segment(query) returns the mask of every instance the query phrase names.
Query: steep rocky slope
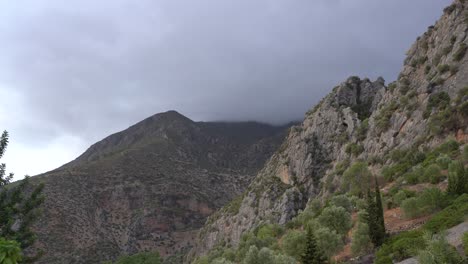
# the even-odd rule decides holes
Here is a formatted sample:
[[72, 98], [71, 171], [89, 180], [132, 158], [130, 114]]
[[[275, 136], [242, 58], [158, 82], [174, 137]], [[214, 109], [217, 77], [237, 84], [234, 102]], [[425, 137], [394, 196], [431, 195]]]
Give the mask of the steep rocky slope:
[[77, 159], [47, 174], [33, 177], [33, 181], [44, 181], [46, 198], [41, 219], [36, 228], [38, 233], [37, 247], [43, 249], [46, 253], [39, 263], [100, 263], [105, 260], [114, 259], [122, 254], [130, 254], [147, 250], [158, 250], [162, 256], [184, 251], [191, 244], [197, 229], [203, 226], [207, 216], [244, 191], [257, 172], [283, 139], [286, 127], [277, 127], [253, 122], [235, 123], [212, 123], [194, 122], [173, 110], [153, 116], [123, 131], [110, 136], [92, 146]]
[[404, 66], [397, 81], [386, 86], [381, 78], [373, 82], [353, 76], [339, 85], [314, 108], [307, 113], [302, 124], [292, 128], [279, 150], [273, 155], [243, 195], [239, 197], [209, 218], [204, 228], [200, 231], [197, 243], [190, 253], [188, 259], [205, 254], [218, 245], [237, 245], [243, 233], [267, 222], [284, 224], [297, 214], [299, 210], [304, 208], [309, 200], [315, 197], [323, 198], [339, 189], [342, 182], [342, 168], [359, 160], [366, 160], [374, 174], [380, 174], [382, 167], [391, 165], [393, 160], [385, 158], [392, 150], [413, 148], [423, 150], [438, 145], [450, 136], [461, 142], [468, 142], [468, 89], [462, 89], [468, 85], [468, 58], [465, 54], [468, 46], [468, 3], [458, 0], [446, 8], [440, 20], [415, 42], [408, 51]]

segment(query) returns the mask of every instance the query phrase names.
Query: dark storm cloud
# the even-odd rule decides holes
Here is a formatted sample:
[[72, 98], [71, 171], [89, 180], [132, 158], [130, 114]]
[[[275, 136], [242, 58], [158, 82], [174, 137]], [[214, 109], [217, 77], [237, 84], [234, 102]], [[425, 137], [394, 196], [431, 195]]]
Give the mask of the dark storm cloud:
[[443, 7], [449, 4], [450, 0], [394, 0], [390, 1], [362, 0], [241, 0], [151, 1], [117, 0], [95, 1], [85, 0], [53, 1], [26, 0], [0, 2], [0, 43], [3, 53], [0, 59], [0, 89], [7, 93], [14, 91], [18, 98], [17, 110], [7, 116], [21, 121], [14, 122], [24, 141], [34, 132], [34, 143], [67, 134], [86, 139], [89, 143], [157, 112], [174, 109], [196, 120], [255, 120], [279, 123], [299, 118], [334, 86], [350, 75], [374, 77], [382, 76], [389, 81], [393, 80], [401, 67], [405, 52], [416, 38], [441, 15]]

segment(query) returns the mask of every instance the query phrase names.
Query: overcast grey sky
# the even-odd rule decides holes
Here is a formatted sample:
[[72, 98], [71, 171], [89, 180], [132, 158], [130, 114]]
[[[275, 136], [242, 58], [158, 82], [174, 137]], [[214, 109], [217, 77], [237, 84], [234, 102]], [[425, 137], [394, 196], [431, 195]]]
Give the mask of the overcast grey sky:
[[177, 0], [0, 0], [0, 98], [0, 128], [11, 132], [11, 144], [3, 162], [7, 162], [7, 168], [21, 176], [27, 173], [32, 175], [55, 168], [76, 157], [91, 144], [144, 118], [158, 112], [174, 109], [195, 120], [256, 120], [266, 122], [281, 123], [298, 119], [334, 86], [351, 75], [374, 78], [382, 76], [388, 81], [394, 80], [401, 68], [405, 52], [420, 34], [436, 21], [450, 0]]

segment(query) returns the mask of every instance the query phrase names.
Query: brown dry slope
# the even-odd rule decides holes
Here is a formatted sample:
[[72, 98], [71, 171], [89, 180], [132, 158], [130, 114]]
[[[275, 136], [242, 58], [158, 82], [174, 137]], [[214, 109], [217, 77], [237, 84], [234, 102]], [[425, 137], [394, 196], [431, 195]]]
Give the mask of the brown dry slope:
[[277, 127], [253, 122], [235, 123], [212, 123], [194, 122], [173, 110], [153, 116], [123, 131], [110, 136], [92, 146], [77, 159], [56, 170], [33, 178], [33, 181], [44, 181], [46, 198], [43, 215], [37, 226], [38, 238], [37, 247], [45, 249], [46, 254], [38, 263], [95, 263], [144, 250], [157, 250], [163, 255], [172, 254], [190, 247], [197, 229], [203, 225], [207, 216], [243, 191], [258, 170], [281, 142], [286, 127]]

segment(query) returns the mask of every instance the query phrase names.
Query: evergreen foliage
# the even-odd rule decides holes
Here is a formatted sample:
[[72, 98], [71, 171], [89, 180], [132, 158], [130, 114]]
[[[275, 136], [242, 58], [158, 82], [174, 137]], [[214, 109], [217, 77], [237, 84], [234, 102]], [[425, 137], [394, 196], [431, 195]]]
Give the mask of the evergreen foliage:
[[[36, 221], [39, 215], [39, 206], [44, 202], [44, 197], [42, 194], [43, 184], [34, 187], [29, 184], [29, 178], [27, 177], [16, 185], [10, 185], [13, 174], [6, 175], [6, 164], [0, 164], [0, 236], [8, 240], [12, 240], [17, 241], [23, 250], [29, 247], [34, 243], [36, 236], [31, 228], [32, 224]], [[6, 131], [0, 136], [0, 158], [2, 158], [7, 148], [9, 137]], [[23, 258], [23, 262], [32, 262], [41, 256], [41, 251], [37, 255]]]
[[372, 194], [369, 188], [367, 198], [366, 221], [369, 228], [369, 232], [372, 243], [377, 247], [381, 245], [385, 238], [386, 233], [385, 229], [383, 208], [379, 186], [377, 180], [375, 180], [375, 192], [376, 193]]
[[327, 263], [325, 256], [323, 254], [319, 248], [318, 248], [316, 239], [310, 227], [307, 231], [306, 249], [302, 257], [302, 263], [305, 264], [320, 264]]

